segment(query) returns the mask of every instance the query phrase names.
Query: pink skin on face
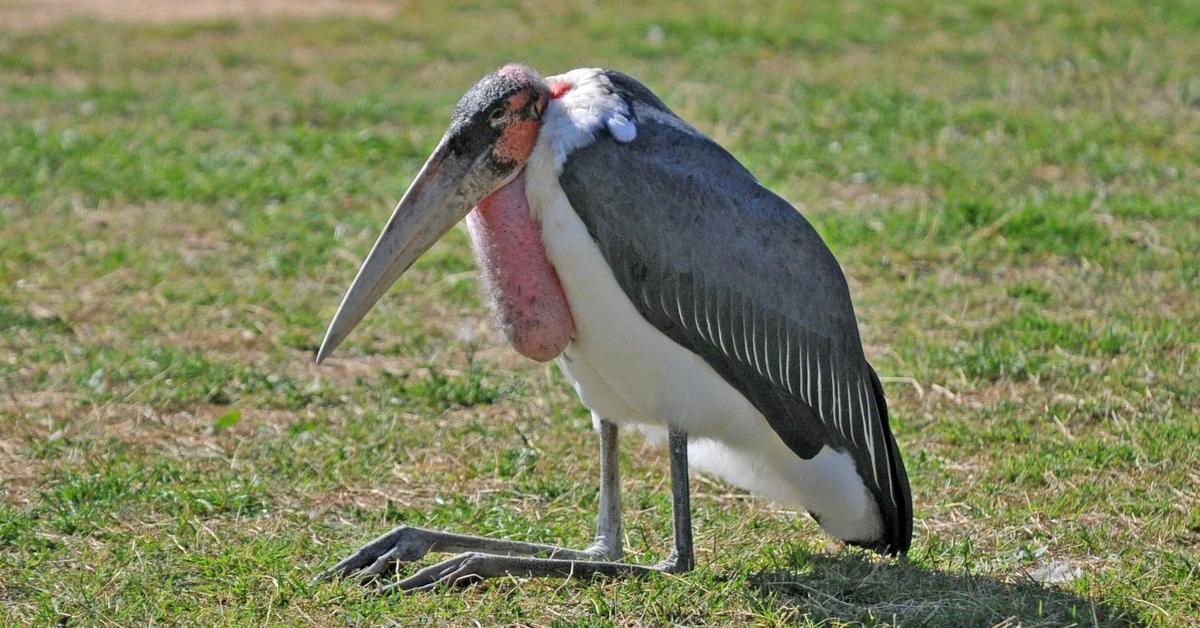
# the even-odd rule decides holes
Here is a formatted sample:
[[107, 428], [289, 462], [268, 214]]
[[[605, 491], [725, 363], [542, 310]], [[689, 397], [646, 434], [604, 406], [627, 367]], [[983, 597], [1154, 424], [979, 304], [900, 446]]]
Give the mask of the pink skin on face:
[[541, 363], [553, 359], [565, 349], [574, 331], [574, 325], [568, 304], [555, 270], [548, 259], [542, 242], [540, 228], [531, 215], [525, 193], [524, 173], [480, 202], [467, 217], [467, 225], [485, 285], [493, 301], [493, 306], [505, 335], [518, 352]]

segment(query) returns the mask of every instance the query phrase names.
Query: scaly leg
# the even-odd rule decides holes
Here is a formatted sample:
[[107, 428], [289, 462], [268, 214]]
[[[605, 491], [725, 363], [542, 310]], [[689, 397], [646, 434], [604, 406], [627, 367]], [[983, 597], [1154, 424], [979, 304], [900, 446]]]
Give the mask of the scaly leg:
[[443, 586], [463, 584], [500, 576], [533, 577], [586, 578], [597, 575], [614, 576], [622, 575], [639, 576], [657, 572], [680, 573], [688, 571], [694, 567], [690, 514], [690, 497], [687, 474], [687, 434], [670, 427], [669, 442], [671, 467], [674, 538], [674, 549], [668, 558], [654, 566], [643, 566], [617, 562], [573, 559], [569, 558], [537, 558], [476, 552], [467, 552], [421, 570], [410, 577], [388, 586], [383, 590], [411, 593]]
[[687, 437], [685, 433], [674, 428], [669, 428], [669, 438], [674, 544], [673, 552], [661, 564], [669, 573], [682, 573], [694, 569], [694, 560], [688, 470]]
[[618, 457], [618, 431], [616, 425], [600, 418], [601, 478], [599, 496], [599, 507], [596, 540], [587, 550], [575, 550], [546, 544], [515, 541], [459, 534], [406, 526], [399, 526], [368, 543], [352, 555], [317, 576], [317, 581], [354, 575], [366, 579], [377, 577], [403, 563], [419, 560], [430, 552], [465, 553], [512, 556], [535, 556], [583, 561], [604, 558], [617, 561], [622, 555], [620, 515], [620, 479]]
[[618, 446], [619, 431], [616, 425], [604, 419], [599, 420], [601, 466], [596, 538], [587, 551], [595, 558], [605, 558], [612, 561], [620, 560], [623, 555], [621, 520], [621, 494]]

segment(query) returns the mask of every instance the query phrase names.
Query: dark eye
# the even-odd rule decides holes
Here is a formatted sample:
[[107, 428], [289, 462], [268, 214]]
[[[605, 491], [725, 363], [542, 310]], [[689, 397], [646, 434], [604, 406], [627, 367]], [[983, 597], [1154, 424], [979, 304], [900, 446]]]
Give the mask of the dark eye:
[[505, 110], [501, 107], [497, 107], [491, 112], [489, 116], [491, 120], [496, 121], [500, 120], [505, 114]]

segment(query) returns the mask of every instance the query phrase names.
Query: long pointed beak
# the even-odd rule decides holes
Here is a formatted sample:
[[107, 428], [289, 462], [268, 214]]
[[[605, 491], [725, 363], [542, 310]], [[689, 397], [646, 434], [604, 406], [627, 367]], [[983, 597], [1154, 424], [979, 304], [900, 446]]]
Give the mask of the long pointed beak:
[[444, 234], [468, 213], [475, 201], [463, 195], [463, 181], [471, 167], [470, 160], [452, 156], [444, 137], [400, 201], [342, 300], [317, 353], [316, 362], [321, 363], [347, 336], [391, 285], [425, 252]]

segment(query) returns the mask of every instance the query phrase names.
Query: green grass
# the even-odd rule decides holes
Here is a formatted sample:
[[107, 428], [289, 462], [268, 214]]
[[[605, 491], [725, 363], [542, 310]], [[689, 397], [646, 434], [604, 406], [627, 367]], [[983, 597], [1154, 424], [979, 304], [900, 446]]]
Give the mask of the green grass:
[[[751, 3], [600, 10], [584, 4], [509, 3], [502, 8], [402, 6], [393, 19], [348, 16], [144, 25], [72, 20], [36, 30], [0, 30], [0, 624], [408, 623], [417, 618], [527, 624], [793, 623], [946, 625], [1193, 624], [1200, 622], [1200, 40], [1200, 6], [1195, 3], [970, 2]], [[907, 561], [883, 561], [828, 541], [807, 518], [697, 475], [694, 499], [699, 568], [691, 574], [634, 581], [487, 583], [463, 591], [380, 599], [349, 583], [310, 585], [308, 579], [372, 536], [400, 523], [582, 546], [592, 534], [598, 461], [588, 416], [557, 371], [519, 359], [492, 327], [475, 291], [466, 236], [456, 229], [403, 278], [326, 368], [310, 363], [325, 323], [394, 202], [442, 132], [456, 98], [479, 76], [512, 59], [552, 72], [599, 64], [635, 74], [805, 213], [828, 241], [849, 274], [868, 355], [883, 377], [914, 490], [917, 535]], [[671, 539], [665, 458], [630, 435], [623, 441], [626, 543], [632, 561], [656, 561]], [[1056, 583], [1038, 576], [1056, 565], [1076, 576]]]

